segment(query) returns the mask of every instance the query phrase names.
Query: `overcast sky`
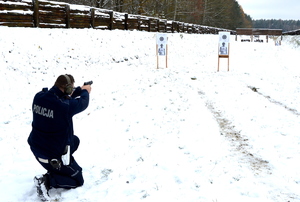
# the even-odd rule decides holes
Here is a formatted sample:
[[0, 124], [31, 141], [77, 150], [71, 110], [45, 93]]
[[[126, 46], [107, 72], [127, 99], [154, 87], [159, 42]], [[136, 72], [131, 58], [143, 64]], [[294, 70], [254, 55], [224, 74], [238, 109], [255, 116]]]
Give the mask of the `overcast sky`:
[[289, 19], [296, 20], [300, 20], [300, 0], [237, 0], [238, 2], [242, 7], [245, 13], [251, 16], [253, 20], [260, 19], [274, 19], [291, 20]]

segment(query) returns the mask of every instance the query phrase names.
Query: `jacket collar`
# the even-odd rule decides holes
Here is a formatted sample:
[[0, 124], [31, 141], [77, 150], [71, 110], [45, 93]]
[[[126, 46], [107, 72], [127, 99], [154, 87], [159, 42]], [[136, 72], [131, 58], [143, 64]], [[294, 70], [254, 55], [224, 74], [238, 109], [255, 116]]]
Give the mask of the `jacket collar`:
[[63, 97], [67, 95], [63, 93], [58, 87], [54, 86], [50, 89], [50, 93], [51, 92], [59, 97]]

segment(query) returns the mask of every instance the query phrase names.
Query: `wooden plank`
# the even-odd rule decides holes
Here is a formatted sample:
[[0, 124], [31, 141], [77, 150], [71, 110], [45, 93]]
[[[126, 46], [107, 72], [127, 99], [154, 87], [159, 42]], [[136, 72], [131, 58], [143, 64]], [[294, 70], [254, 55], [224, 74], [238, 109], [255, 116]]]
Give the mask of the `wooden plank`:
[[268, 31], [268, 35], [281, 36], [282, 34], [282, 29], [269, 29]]
[[30, 18], [25, 19], [23, 18], [12, 18], [8, 19], [2, 18], [0, 16], [0, 22], [13, 22], [11, 23], [15, 22], [22, 23], [20, 22], [29, 23], [33, 23], [33, 21], [32, 17]]
[[117, 29], [124, 30], [125, 28], [124, 24], [115, 24], [113, 25], [114, 29]]
[[101, 26], [105, 26], [109, 27], [110, 25], [110, 23], [108, 22], [95, 22], [94, 26], [97, 27]]
[[66, 9], [64, 8], [57, 8], [45, 7], [43, 8], [39, 7], [39, 12], [42, 13], [66, 13]]
[[39, 13], [40, 17], [44, 17], [47, 16], [55, 18], [66, 18], [66, 12], [41, 12]]
[[90, 11], [89, 10], [85, 10], [73, 9], [71, 6], [70, 10], [70, 14], [73, 15], [89, 15], [90, 17]]
[[128, 30], [134, 30], [138, 29], [138, 24], [139, 26], [138, 19], [136, 18], [128, 18], [127, 24]]
[[125, 29], [124, 22], [120, 21], [114, 21], [113, 25], [114, 29], [123, 29], [121, 30]]
[[92, 27], [91, 22], [91, 15], [90, 10], [83, 10], [72, 7], [70, 7], [70, 27], [73, 28], [90, 28]]
[[1, 4], [0, 2], [0, 9], [1, 11], [8, 10], [8, 11], [15, 10], [20, 10], [27, 11], [32, 10], [32, 5], [26, 4]]
[[1, 21], [9, 22], [10, 21], [15, 21], [19, 22], [23, 21], [27, 22], [25, 21], [31, 21], [33, 20], [32, 15], [28, 14], [25, 15], [20, 13], [0, 13], [0, 17]]
[[64, 8], [67, 4], [68, 3], [58, 2], [42, 1], [40, 0], [39, 2], [39, 6], [42, 8], [48, 7], [55, 8]]
[[52, 24], [48, 23], [44, 24], [45, 23], [40, 23], [39, 27], [42, 28], [65, 28], [65, 24]]
[[25, 22], [21, 21], [23, 22], [0, 22], [0, 26], [16, 27], [33, 27], [33, 22]]
[[268, 35], [268, 29], [253, 29], [252, 32], [253, 35]]
[[252, 35], [252, 28], [237, 28], [236, 31], [237, 35]]
[[74, 21], [75, 20], [82, 20], [89, 21], [90, 20], [90, 16], [85, 15], [81, 15], [75, 14], [77, 15], [71, 14], [70, 13], [70, 18], [72, 19], [69, 19]]
[[46, 17], [40, 18], [40, 23], [44, 23], [55, 24], [65, 24], [66, 26], [66, 19], [64, 18], [52, 18], [48, 16]]
[[91, 26], [90, 20], [90, 16], [84, 15], [79, 15], [78, 13], [75, 15], [71, 13], [70, 14], [70, 27], [73, 28], [90, 28]]
[[8, 2], [6, 1], [13, 2], [20, 3], [21, 0], [3, 0], [1, 1]]
[[236, 34], [239, 35], [282, 35], [282, 30], [280, 29], [260, 29], [254, 28], [256, 29], [246, 28], [237, 28], [236, 30]]

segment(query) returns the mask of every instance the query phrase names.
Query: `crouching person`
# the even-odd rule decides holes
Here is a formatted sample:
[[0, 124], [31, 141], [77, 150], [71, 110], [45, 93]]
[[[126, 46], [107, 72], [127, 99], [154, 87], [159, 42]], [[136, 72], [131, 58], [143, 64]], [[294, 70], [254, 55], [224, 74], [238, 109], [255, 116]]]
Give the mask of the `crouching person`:
[[33, 117], [32, 126], [32, 130], [28, 138], [28, 141], [30, 148], [38, 162], [47, 170], [46, 174], [34, 177], [34, 181], [36, 186], [39, 197], [43, 200], [49, 200], [48, 190], [52, 188], [62, 188], [69, 189], [78, 187], [83, 185], [84, 181], [82, 174], [82, 168], [78, 165], [73, 156], [73, 153], [78, 149], [80, 141], [78, 137], [74, 135], [72, 117], [77, 114], [83, 111], [88, 107], [89, 101], [89, 94], [91, 91], [91, 85], [85, 85], [81, 87], [74, 88], [74, 79], [72, 75], [66, 74], [58, 77], [53, 87], [49, 90], [46, 88], [36, 94], [33, 100], [32, 107]]

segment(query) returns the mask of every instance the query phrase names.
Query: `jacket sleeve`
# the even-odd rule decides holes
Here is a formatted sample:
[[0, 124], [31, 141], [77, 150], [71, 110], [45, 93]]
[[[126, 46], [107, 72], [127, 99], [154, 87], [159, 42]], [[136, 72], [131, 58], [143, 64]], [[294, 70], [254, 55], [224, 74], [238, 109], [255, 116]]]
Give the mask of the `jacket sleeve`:
[[88, 107], [89, 103], [89, 95], [88, 91], [84, 89], [85, 90], [81, 90], [78, 96], [75, 98], [72, 97], [70, 101], [70, 108], [69, 110], [71, 117], [78, 113], [82, 112], [83, 111]]
[[71, 97], [74, 98], [75, 98], [81, 95], [81, 90], [82, 92], [81, 87], [77, 86], [79, 87], [76, 87], [74, 92], [72, 93]]

